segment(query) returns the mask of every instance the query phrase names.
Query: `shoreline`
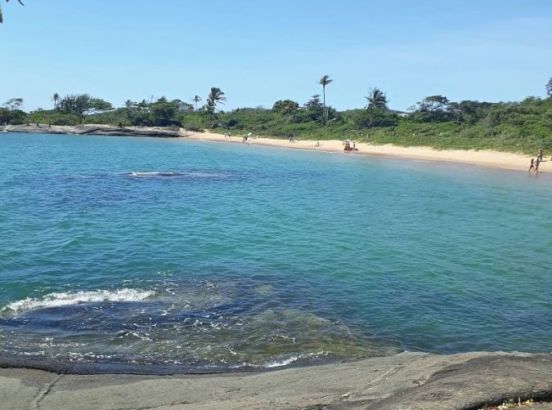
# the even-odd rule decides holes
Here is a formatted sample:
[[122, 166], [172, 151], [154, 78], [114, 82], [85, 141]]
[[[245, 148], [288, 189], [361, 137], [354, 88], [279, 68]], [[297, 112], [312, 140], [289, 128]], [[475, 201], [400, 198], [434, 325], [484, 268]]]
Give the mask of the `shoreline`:
[[[0, 398], [6, 407], [12, 409], [72, 409], [77, 404], [82, 409], [114, 409], [171, 410], [191, 408], [215, 409], [272, 408], [340, 409], [357, 408], [380, 409], [444, 409], [453, 408], [476, 409], [510, 400], [532, 399], [551, 402], [537, 404], [538, 408], [552, 408], [552, 353], [488, 352], [471, 352], [455, 354], [435, 354], [424, 352], [403, 352], [387, 356], [347, 361], [335, 361], [313, 365], [301, 364], [266, 370], [238, 371], [215, 374], [176, 374], [169, 371], [165, 375], [143, 374], [127, 369], [118, 374], [113, 368], [101, 374], [75, 373], [68, 367], [47, 367], [52, 371], [26, 368], [22, 362], [0, 361]], [[226, 148], [193, 141], [242, 143], [241, 137], [226, 138], [223, 134], [188, 132], [180, 129], [134, 128], [118, 128], [91, 125], [51, 130], [66, 134], [71, 130], [78, 135], [114, 135], [174, 138], [179, 147], [169, 147], [152, 140], [132, 141], [106, 138], [81, 140], [84, 145], [125, 145], [125, 152], [143, 145], [184, 155], [201, 144], [208, 157], [216, 157], [218, 148]], [[361, 151], [349, 154], [369, 159], [369, 155], [383, 155], [387, 157], [466, 163], [457, 159], [418, 158], [411, 155], [433, 155], [435, 150], [427, 154], [422, 146], [416, 150], [391, 146], [372, 146], [368, 144], [356, 144]], [[321, 141], [322, 147], [315, 147], [315, 141], [290, 142], [271, 138], [254, 138], [251, 145], [326, 152], [344, 155], [340, 141]], [[47, 150], [48, 144], [55, 145], [78, 143], [78, 136], [49, 139], [50, 135], [41, 135], [21, 145], [33, 145], [37, 142]], [[25, 134], [9, 136], [8, 142], [25, 142]], [[250, 151], [246, 146], [229, 152], [238, 156]], [[282, 158], [291, 152], [275, 151], [273, 158]], [[268, 153], [269, 149], [259, 149], [254, 156]], [[40, 127], [29, 127], [42, 134], [45, 130]], [[469, 168], [459, 168], [459, 172], [469, 173]], [[13, 212], [19, 214], [22, 210], [14, 206]], [[379, 153], [383, 149], [395, 152]], [[299, 156], [313, 158], [315, 154]], [[450, 150], [442, 155], [452, 155]]]
[[[342, 140], [320, 140], [320, 146], [316, 146], [316, 140], [297, 140], [292, 143], [285, 139], [266, 137], [249, 137], [249, 144], [254, 145], [304, 150], [358, 156], [374, 156], [415, 160], [464, 164], [488, 168], [527, 172], [532, 156], [518, 153], [504, 152], [485, 150], [438, 150], [434, 148], [425, 146], [399, 146], [390, 144], [378, 145], [362, 142], [356, 143], [357, 151], [344, 153]], [[0, 126], [0, 132], [90, 135], [117, 136], [134, 136], [184, 139], [209, 142], [234, 143], [242, 143], [242, 136], [228, 136], [208, 131], [203, 132], [191, 131], [180, 128], [158, 127], [119, 127], [100, 124], [88, 124], [72, 126], [51, 126], [40, 124], [38, 125], [24, 125]], [[540, 173], [552, 173], [552, 159], [546, 157], [540, 166]]]
[[43, 371], [13, 368], [0, 368], [0, 395], [6, 408], [15, 409], [39, 408], [56, 410], [73, 409], [74, 402], [78, 402], [81, 410], [93, 409], [219, 409], [267, 408], [284, 409], [400, 409], [478, 409], [491, 404], [499, 404], [511, 400], [536, 400], [535, 409], [552, 409], [552, 354], [496, 353], [476, 352], [447, 355], [407, 352], [391, 356], [307, 367], [289, 368], [267, 372], [235, 373], [215, 375], [142, 376], [129, 374], [79, 375], [56, 374]]
[[[264, 137], [250, 137], [249, 141], [250, 145], [254, 145], [333, 153], [341, 153], [345, 155], [362, 156], [375, 156], [391, 158], [401, 158], [405, 159], [464, 164], [488, 168], [527, 172], [532, 157], [528, 155], [486, 150], [438, 150], [431, 147], [421, 146], [410, 146], [406, 147], [389, 144], [377, 145], [361, 142], [355, 143], [359, 151], [344, 152], [342, 140], [321, 140], [318, 148], [315, 140], [297, 140], [291, 143], [284, 139]], [[231, 136], [226, 138], [223, 134], [208, 132], [201, 133], [188, 131], [183, 138], [209, 142], [242, 143], [242, 137]], [[538, 169], [542, 173], [552, 173], [552, 159], [545, 158]]]

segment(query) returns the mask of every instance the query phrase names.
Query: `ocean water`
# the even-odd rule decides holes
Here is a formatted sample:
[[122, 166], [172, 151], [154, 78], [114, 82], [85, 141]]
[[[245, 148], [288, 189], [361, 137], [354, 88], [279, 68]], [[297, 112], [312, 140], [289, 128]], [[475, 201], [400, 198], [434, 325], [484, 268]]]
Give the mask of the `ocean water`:
[[529, 178], [525, 173], [493, 170], [459, 165], [168, 139], [2, 134], [0, 143], [0, 364], [24, 365], [84, 372], [123, 371], [150, 373], [203, 372], [268, 368], [392, 354], [406, 350], [445, 353], [488, 350], [549, 352], [552, 342], [552, 177]]

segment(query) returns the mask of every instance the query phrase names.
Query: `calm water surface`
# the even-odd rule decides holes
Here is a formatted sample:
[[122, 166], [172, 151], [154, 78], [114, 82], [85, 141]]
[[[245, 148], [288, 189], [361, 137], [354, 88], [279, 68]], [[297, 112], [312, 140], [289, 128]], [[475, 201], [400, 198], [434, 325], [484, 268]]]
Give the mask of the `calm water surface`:
[[220, 371], [243, 368], [268, 368], [346, 358], [358, 358], [414, 350], [445, 353], [481, 350], [549, 352], [552, 340], [552, 177], [528, 178], [524, 173], [479, 169], [474, 167], [245, 146], [159, 139], [1, 134], [0, 145], [0, 362], [92, 371], [137, 371], [145, 372]]

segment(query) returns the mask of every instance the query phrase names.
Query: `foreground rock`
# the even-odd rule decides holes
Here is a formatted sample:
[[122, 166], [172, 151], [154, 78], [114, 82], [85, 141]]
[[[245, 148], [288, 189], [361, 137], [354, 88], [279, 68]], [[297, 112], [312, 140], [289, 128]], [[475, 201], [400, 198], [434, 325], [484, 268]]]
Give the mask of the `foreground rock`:
[[72, 126], [49, 126], [46, 124], [30, 124], [28, 125], [16, 125], [0, 126], [0, 132], [40, 133], [57, 134], [95, 135], [126, 136], [141, 136], [164, 137], [178, 137], [185, 136], [185, 131], [179, 128], [161, 127], [118, 127], [100, 124], [87, 124]]
[[532, 408], [552, 409], [552, 405], [545, 402], [552, 398], [552, 355], [539, 355], [484, 353], [473, 353], [445, 356], [416, 353], [404, 353], [395, 356], [305, 368], [295, 368], [263, 373], [195, 376], [191, 375], [182, 376], [84, 375], [58, 375], [37, 370], [15, 369], [0, 369], [0, 407], [8, 409], [157, 409], [299, 409], [475, 409], [503, 401], [533, 398], [543, 402]]

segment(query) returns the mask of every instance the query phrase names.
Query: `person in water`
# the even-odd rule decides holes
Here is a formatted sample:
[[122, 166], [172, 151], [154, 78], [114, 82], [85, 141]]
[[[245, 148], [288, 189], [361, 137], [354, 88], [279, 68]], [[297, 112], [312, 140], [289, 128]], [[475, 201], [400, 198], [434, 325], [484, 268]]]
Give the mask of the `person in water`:
[[536, 162], [535, 160], [534, 171], [537, 176], [539, 173], [539, 168], [540, 162], [541, 162], [539, 158], [537, 156]]
[[531, 158], [530, 163], [529, 171], [528, 171], [530, 175], [534, 170], [535, 168], [535, 162], [534, 158]]

